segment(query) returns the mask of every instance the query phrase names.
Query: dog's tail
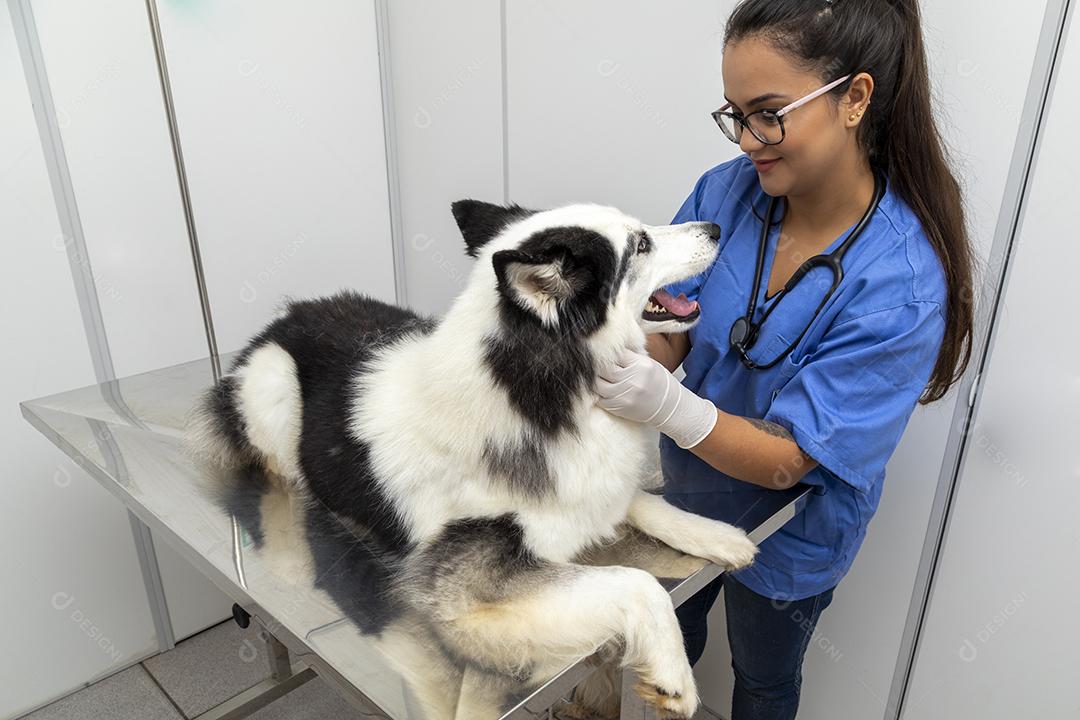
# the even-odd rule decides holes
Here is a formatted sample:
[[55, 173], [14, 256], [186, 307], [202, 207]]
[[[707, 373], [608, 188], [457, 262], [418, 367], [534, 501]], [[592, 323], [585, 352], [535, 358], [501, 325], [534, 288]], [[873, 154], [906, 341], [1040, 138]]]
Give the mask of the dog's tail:
[[233, 369], [199, 397], [186, 422], [185, 441], [188, 451], [202, 472], [211, 478], [223, 478], [243, 469], [248, 473], [255, 468], [279, 477], [287, 486], [299, 483], [299, 439], [302, 411], [299, 382], [293, 357], [277, 343], [265, 342], [243, 356]]

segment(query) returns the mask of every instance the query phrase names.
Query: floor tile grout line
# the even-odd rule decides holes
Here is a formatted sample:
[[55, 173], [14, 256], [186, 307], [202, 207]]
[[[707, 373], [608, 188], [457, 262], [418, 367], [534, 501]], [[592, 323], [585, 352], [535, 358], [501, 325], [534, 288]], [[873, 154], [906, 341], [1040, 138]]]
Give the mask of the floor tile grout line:
[[178, 713], [183, 720], [191, 720], [188, 716], [168, 692], [149, 669], [145, 665], [145, 661], [138, 663], [142, 669], [150, 678], [152, 682]]
[[[189, 716], [173, 697], [165, 686], [157, 677], [154, 670], [145, 664], [175, 653], [187, 643], [220, 629], [224, 626], [236, 625], [236, 620], [230, 616], [178, 641], [173, 649], [152, 655], [139, 663], [151, 677], [154, 683], [162, 692], [185, 720], [189, 720], [213, 708], [198, 711]], [[255, 680], [250, 684], [238, 689], [232, 695], [219, 702], [226, 702], [236, 695], [246, 692], [270, 676], [268, 668], [266, 675]], [[243, 634], [247, 629], [242, 627], [239, 631]], [[259, 648], [258, 652], [261, 656], [264, 652]], [[252, 629], [257, 633], [264, 631]]]

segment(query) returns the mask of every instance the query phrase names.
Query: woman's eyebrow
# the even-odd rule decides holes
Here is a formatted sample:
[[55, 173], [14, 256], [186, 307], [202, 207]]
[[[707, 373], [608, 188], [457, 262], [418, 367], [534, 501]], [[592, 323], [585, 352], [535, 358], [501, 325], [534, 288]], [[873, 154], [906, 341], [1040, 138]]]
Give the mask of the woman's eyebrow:
[[[748, 107], [773, 99], [787, 99], [786, 95], [780, 93], [770, 92], [758, 96], [749, 101], [745, 106]], [[725, 95], [725, 100], [737, 106], [739, 105]]]

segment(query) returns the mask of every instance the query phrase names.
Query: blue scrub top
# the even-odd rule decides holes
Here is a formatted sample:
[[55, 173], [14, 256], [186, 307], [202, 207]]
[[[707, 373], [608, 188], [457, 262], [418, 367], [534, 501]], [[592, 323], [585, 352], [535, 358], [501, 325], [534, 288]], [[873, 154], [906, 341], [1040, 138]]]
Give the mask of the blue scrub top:
[[[834, 587], [850, 568], [881, 495], [887, 463], [933, 370], [945, 328], [946, 284], [942, 267], [915, 214], [888, 184], [877, 211], [843, 258], [844, 279], [791, 354], [772, 368], [750, 371], [729, 348], [729, 331], [734, 320], [744, 314], [753, 282], [761, 225], [769, 198], [762, 190], [753, 163], [745, 154], [711, 169], [701, 177], [672, 222], [711, 221], [721, 226], [719, 257], [705, 273], [667, 288], [700, 301], [701, 321], [689, 331], [692, 347], [684, 362], [684, 385], [730, 414], [773, 421], [789, 430], [802, 450], [820, 464], [801, 479], [814, 488], [804, 510], [763, 543], [754, 564], [735, 573], [738, 580], [760, 594], [780, 600], [802, 599]], [[667, 500], [693, 512], [735, 523], [771, 490], [729, 477], [661, 435], [660, 448]], [[756, 362], [769, 362], [798, 336], [833, 280], [830, 271], [818, 268], [806, 275], [769, 318], [749, 354]], [[768, 240], [755, 321], [776, 296], [765, 300], [784, 202], [780, 201]], [[831, 252], [849, 234], [847, 230], [823, 252]]]

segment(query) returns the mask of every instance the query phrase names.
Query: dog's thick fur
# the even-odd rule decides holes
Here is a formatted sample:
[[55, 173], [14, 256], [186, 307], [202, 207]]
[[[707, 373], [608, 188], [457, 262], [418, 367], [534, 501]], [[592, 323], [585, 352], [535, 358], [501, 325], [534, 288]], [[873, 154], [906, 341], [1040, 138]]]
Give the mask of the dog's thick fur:
[[[650, 324], [641, 315], [655, 289], [704, 271], [715, 258], [718, 227], [706, 222], [653, 228], [606, 206], [578, 205], [541, 212], [463, 200], [452, 207], [475, 265], [466, 288], [439, 322], [351, 292], [290, 304], [243, 349], [226, 376], [203, 396], [188, 432], [193, 449], [240, 484], [245, 477], [272, 477], [359, 537], [392, 571], [373, 579], [390, 606], [428, 618], [441, 646], [462, 661], [511, 677], [545, 679], [569, 661], [591, 653], [617, 637], [624, 665], [640, 674], [639, 691], [663, 718], [690, 718], [699, 701], [671, 600], [652, 574], [632, 567], [585, 565], [581, 560], [626, 533], [624, 523], [679, 550], [732, 568], [748, 564], [757, 550], [740, 529], [678, 510], [642, 489], [651, 478], [647, 429], [598, 408], [592, 384], [596, 368], [626, 347], [643, 350], [646, 330], [684, 330], [693, 320], [674, 316]], [[384, 620], [365, 629], [379, 633]]]

